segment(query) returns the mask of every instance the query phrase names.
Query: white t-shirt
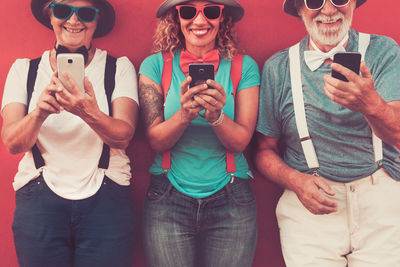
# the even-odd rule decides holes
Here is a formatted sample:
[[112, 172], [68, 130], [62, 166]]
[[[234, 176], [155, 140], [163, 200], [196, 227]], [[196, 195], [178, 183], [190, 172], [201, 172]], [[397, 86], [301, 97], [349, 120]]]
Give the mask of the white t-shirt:
[[[26, 152], [19, 164], [18, 171], [14, 179], [13, 186], [16, 191], [31, 180], [37, 178], [42, 173], [47, 185], [57, 194], [66, 199], [82, 199], [92, 196], [100, 188], [104, 175], [121, 185], [129, 185], [131, 176], [129, 159], [123, 149], [110, 148], [110, 162], [107, 170], [97, 168], [102, 151], [103, 143], [101, 139], [81, 118], [66, 111], [62, 111], [58, 114], [51, 114], [45, 121], [40, 129], [36, 143], [45, 161], [45, 166], [36, 169], [31, 151]], [[5, 85], [2, 103], [2, 109], [9, 103], [20, 103], [27, 104], [27, 78], [29, 66], [29, 59], [19, 59], [11, 66]], [[112, 96], [112, 101], [120, 97], [129, 97], [138, 103], [137, 82], [137, 76], [133, 65], [126, 56], [117, 59], [116, 67], [115, 86]], [[96, 48], [94, 58], [85, 69], [85, 74], [93, 86], [98, 105], [101, 111], [108, 114], [108, 105], [104, 85], [105, 67], [107, 52]], [[37, 77], [29, 106], [29, 113], [33, 110], [41, 93], [48, 84], [53, 74], [49, 59], [49, 51], [44, 51], [38, 69]]]

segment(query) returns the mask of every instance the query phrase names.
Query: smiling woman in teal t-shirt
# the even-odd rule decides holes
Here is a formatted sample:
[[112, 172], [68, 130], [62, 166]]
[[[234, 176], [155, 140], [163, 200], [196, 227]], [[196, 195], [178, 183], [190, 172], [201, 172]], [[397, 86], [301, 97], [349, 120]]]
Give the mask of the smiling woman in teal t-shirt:
[[[205, 118], [201, 116], [197, 116], [187, 127], [185, 131], [179, 139], [171, 149], [171, 167], [167, 175], [172, 184], [181, 192], [195, 198], [201, 198], [209, 196], [219, 190], [226, 185], [231, 178], [229, 173], [226, 170], [226, 149]], [[180, 51], [178, 51], [173, 60], [173, 71], [171, 85], [166, 98], [164, 110], [164, 119], [167, 120], [173, 116], [181, 107], [179, 95], [180, 93], [180, 85], [186, 78], [179, 66], [180, 56]], [[234, 116], [235, 102], [233, 96], [233, 89], [230, 74], [231, 62], [223, 59], [220, 62], [215, 78], [215, 81], [219, 82], [225, 90], [227, 95], [226, 99], [226, 103], [223, 109], [225, 115], [234, 120]], [[259, 72], [256, 63], [248, 56], [244, 56], [243, 60], [242, 75], [241, 80], [237, 89], [237, 95], [243, 89], [259, 85]], [[161, 86], [161, 75], [163, 68], [163, 57], [161, 52], [147, 57], [142, 64], [139, 73], [148, 77]], [[235, 153], [236, 172], [234, 176], [247, 179], [252, 176], [243, 153]], [[150, 169], [150, 173], [156, 175], [161, 174], [165, 171], [161, 168], [162, 152], [157, 154], [153, 163]]]
[[[251, 266], [253, 260], [257, 239], [257, 219], [255, 199], [249, 184], [251, 173], [243, 153], [253, 134], [257, 118], [260, 77], [257, 65], [249, 56], [239, 55], [232, 25], [243, 16], [244, 9], [235, 0], [229, 0], [208, 2], [204, 1], [193, 1], [188, 4], [183, 1], [167, 0], [159, 7], [157, 15], [160, 19], [156, 32], [153, 47], [154, 54], [145, 59], [140, 68], [139, 89], [142, 116], [150, 144], [157, 153], [153, 163], [150, 168], [151, 180], [145, 199], [143, 230], [144, 246], [149, 266], [195, 266], [200, 254], [205, 266]], [[189, 88], [191, 78], [188, 72], [188, 63], [214, 63], [215, 79]], [[165, 84], [166, 77], [171, 77], [171, 83]], [[238, 84], [235, 91], [232, 84]], [[169, 90], [162, 89], [163, 84]], [[172, 58], [167, 60], [169, 54]]]

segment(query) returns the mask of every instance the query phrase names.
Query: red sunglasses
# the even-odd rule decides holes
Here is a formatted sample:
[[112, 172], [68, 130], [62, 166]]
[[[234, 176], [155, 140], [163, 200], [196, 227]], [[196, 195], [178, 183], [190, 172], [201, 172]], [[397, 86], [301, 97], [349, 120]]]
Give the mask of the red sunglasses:
[[222, 10], [224, 9], [224, 5], [210, 5], [202, 6], [182, 5], [177, 5], [176, 8], [181, 19], [186, 20], [192, 20], [196, 18], [199, 12], [203, 14], [206, 19], [211, 20], [219, 19], [220, 18], [222, 14]]

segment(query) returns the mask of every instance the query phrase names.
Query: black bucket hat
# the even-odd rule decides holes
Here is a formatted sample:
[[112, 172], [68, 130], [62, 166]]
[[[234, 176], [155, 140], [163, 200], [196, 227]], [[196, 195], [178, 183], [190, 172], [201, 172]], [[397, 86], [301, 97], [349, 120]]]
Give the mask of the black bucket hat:
[[[302, 0], [285, 0], [284, 5], [284, 11], [289, 14], [296, 17], [299, 17], [298, 12], [295, 5], [295, 1], [304, 1]], [[358, 7], [365, 3], [368, 0], [357, 0], [356, 5], [356, 7]]]
[[[226, 7], [224, 9], [227, 15], [232, 17], [233, 21], [236, 22], [240, 20], [243, 16], [244, 14], [244, 10], [243, 8], [237, 1], [233, 0], [210, 0], [209, 2], [220, 4], [224, 5]], [[160, 6], [157, 11], [156, 15], [158, 18], [162, 16], [171, 8], [172, 8], [177, 5], [189, 2], [191, 2], [187, 0], [165, 0]]]
[[[109, 33], [113, 29], [115, 22], [115, 12], [112, 6], [108, 1], [104, 0], [91, 0], [95, 6], [100, 9], [99, 18], [96, 30], [94, 33], [93, 38], [103, 37]], [[52, 1], [50, 0], [31, 0], [31, 10], [35, 18], [42, 24], [48, 28], [52, 30], [52, 26], [50, 23], [50, 19], [48, 14], [44, 13], [43, 10], [44, 5]]]

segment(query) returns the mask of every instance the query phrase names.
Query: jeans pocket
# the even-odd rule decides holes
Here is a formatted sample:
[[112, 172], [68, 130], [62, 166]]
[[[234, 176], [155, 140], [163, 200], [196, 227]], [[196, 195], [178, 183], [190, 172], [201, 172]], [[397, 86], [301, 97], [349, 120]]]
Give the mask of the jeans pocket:
[[167, 195], [170, 190], [172, 186], [168, 179], [168, 178], [163, 175], [151, 175], [151, 181], [146, 193], [146, 199], [151, 202], [157, 202], [161, 200]]
[[129, 198], [131, 197], [131, 190], [130, 185], [121, 185], [117, 183], [111, 179], [106, 176], [104, 176], [103, 183], [102, 187], [105, 187], [110, 189], [113, 193], [115, 195], [118, 197]]
[[235, 181], [231, 184], [228, 184], [227, 186], [233, 200], [237, 205], [245, 206], [246, 205], [250, 205], [254, 204], [256, 200], [253, 192], [250, 186], [248, 179], [239, 178], [235, 177]]
[[19, 197], [26, 198], [30, 198], [35, 196], [40, 192], [43, 190], [45, 183], [43, 178], [41, 177], [43, 176], [39, 176], [39, 177], [30, 181], [21, 188], [16, 191], [16, 198], [21, 198]]

